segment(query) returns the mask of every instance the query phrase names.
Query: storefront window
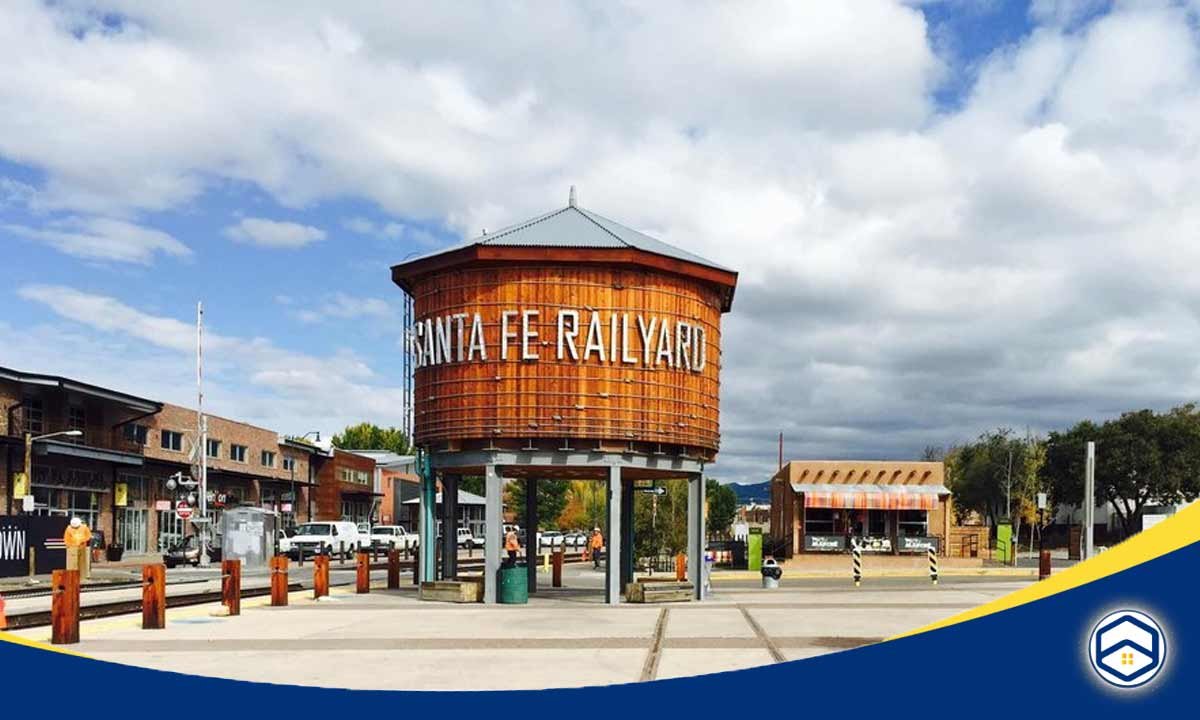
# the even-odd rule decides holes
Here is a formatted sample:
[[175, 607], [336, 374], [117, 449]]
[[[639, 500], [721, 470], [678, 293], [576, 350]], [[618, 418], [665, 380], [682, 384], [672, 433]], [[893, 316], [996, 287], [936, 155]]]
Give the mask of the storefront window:
[[835, 525], [834, 521], [835, 513], [834, 509], [824, 508], [805, 508], [805, 515], [804, 525], [806, 533], [817, 534], [835, 534]]
[[924, 510], [903, 510], [899, 512], [898, 536], [928, 536], [928, 526], [927, 524], [928, 512]]
[[172, 546], [182, 541], [184, 537], [184, 522], [180, 520], [173, 510], [160, 511], [158, 513], [158, 552], [165, 552]]

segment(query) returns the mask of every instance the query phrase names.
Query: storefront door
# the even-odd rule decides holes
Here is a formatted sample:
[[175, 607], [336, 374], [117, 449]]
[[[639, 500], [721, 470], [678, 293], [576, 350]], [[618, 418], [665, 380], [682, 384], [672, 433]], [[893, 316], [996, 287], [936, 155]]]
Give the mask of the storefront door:
[[128, 554], [143, 554], [147, 553], [148, 510], [142, 509], [121, 508], [119, 524], [120, 530], [120, 542], [124, 547], [124, 552]]
[[172, 546], [184, 540], [184, 522], [178, 518], [174, 510], [159, 510], [158, 515], [158, 552], [165, 552]]

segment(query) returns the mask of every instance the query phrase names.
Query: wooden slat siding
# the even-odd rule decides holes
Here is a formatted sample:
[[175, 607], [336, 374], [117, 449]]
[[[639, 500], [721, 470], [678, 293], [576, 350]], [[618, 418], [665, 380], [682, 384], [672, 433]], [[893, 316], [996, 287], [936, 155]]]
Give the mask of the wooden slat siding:
[[[721, 289], [701, 280], [652, 270], [590, 265], [521, 265], [458, 268], [419, 278], [412, 282], [416, 321], [462, 312], [468, 314], [467, 340], [470, 316], [478, 312], [484, 322], [484, 338], [489, 357], [487, 362], [448, 363], [415, 370], [415, 438], [418, 444], [477, 439], [571, 438], [650, 442], [715, 450], [719, 447], [719, 400]], [[636, 364], [590, 361], [557, 360], [557, 316], [560, 309], [579, 310], [581, 331], [576, 343], [582, 355], [590, 311], [631, 314], [630, 350], [640, 361]], [[701, 325], [706, 331], [706, 367], [700, 372], [641, 365], [641, 340], [634, 319], [637, 315]], [[500, 311], [538, 310], [538, 361], [519, 361], [519, 342], [510, 348], [509, 360], [500, 360]], [[611, 342], [606, 342], [606, 356], [611, 355]], [[612, 327], [605, 322], [605, 336]]]

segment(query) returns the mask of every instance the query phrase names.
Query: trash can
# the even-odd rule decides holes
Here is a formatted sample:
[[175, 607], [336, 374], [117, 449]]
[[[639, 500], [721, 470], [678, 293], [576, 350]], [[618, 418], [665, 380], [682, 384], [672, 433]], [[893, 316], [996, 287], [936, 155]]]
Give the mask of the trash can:
[[528, 600], [528, 575], [524, 565], [502, 568], [498, 572], [497, 595], [497, 602], [505, 604], [526, 604]]
[[777, 589], [782, 575], [782, 569], [778, 564], [774, 558], [768, 557], [763, 561], [761, 569], [762, 583], [762, 587], [766, 589]]
[[123, 556], [123, 545], [115, 543], [109, 545], [106, 550], [106, 560], [110, 562], [120, 562]]

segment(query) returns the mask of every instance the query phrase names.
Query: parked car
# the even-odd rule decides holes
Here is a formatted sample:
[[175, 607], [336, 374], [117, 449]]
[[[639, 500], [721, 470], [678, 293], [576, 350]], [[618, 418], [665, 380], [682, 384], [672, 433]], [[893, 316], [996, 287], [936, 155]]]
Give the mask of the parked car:
[[276, 542], [277, 546], [276, 551], [279, 554], [288, 554], [291, 548], [291, 530], [278, 529], [276, 533]]
[[374, 547], [404, 549], [411, 549], [418, 546], [418, 536], [407, 531], [405, 527], [397, 525], [380, 525], [373, 528], [369, 536], [369, 543]]
[[[180, 542], [168, 548], [167, 552], [163, 554], [163, 563], [168, 568], [173, 568], [180, 565], [186, 565], [199, 566], [200, 561], [199, 540], [197, 535], [189, 535]], [[215, 543], [211, 542], [207, 545], [210, 561], [220, 562], [222, 558], [220, 538], [218, 537]]]
[[485, 545], [485, 538], [481, 537], [476, 537], [469, 528], [460, 528], [457, 529], [457, 546], [464, 547], [469, 549], [477, 546], [481, 547]]
[[369, 541], [360, 534], [355, 523], [346, 521], [324, 521], [304, 523], [296, 527], [295, 535], [291, 538], [289, 555], [297, 559], [303, 556], [323, 555], [347, 557]]
[[579, 531], [575, 531], [564, 535], [564, 545], [570, 548], [581, 549], [587, 546], [588, 535]]
[[551, 531], [539, 532], [537, 536], [539, 550], [543, 548], [555, 549], [564, 547], [565, 535], [560, 531]]

